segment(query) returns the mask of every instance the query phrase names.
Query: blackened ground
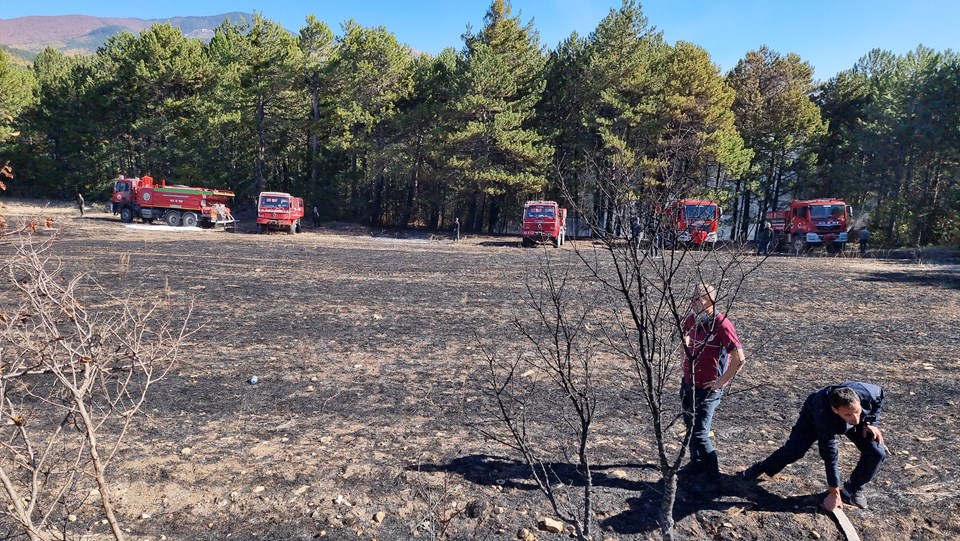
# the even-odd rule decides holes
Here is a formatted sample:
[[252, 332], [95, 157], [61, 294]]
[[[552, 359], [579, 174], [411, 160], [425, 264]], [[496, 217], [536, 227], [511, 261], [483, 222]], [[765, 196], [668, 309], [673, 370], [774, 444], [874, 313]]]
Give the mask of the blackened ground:
[[[521, 249], [517, 238], [469, 237], [456, 244], [443, 236], [405, 232], [374, 235], [364, 228], [327, 226], [298, 235], [234, 233], [127, 226], [105, 213], [90, 212], [82, 219], [59, 213], [54, 249], [68, 274], [86, 272], [120, 296], [161, 300], [185, 313], [193, 305], [191, 323], [198, 326], [173, 374], [153, 389], [143, 419], [112, 468], [121, 520], [135, 538], [200, 539], [373, 539], [439, 538], [440, 527], [450, 539], [513, 539], [521, 528], [535, 529], [539, 517], [553, 515], [524, 467], [506, 447], [484, 438], [475, 424], [483, 402], [481, 341], [511, 353], [527, 347], [512, 328], [525, 280], [541, 258], [565, 258], [580, 240], [560, 249]], [[960, 403], [960, 270], [955, 266], [871, 259], [778, 256], [769, 258], [747, 282], [731, 313], [747, 349], [748, 364], [720, 408], [714, 429], [723, 471], [730, 475], [768, 454], [784, 440], [806, 395], [819, 387], [849, 379], [872, 381], [887, 389], [883, 425], [891, 453], [869, 490], [870, 510], [847, 510], [864, 539], [951, 539], [960, 537]], [[678, 532], [690, 539], [840, 539], [836, 525], [816, 508], [825, 473], [815, 449], [776, 478], [751, 487], [726, 479], [710, 489], [696, 480], [681, 480], [675, 514]], [[597, 539], [657, 539], [655, 516], [659, 488], [644, 414], [629, 375], [607, 373], [594, 440]], [[568, 463], [554, 464], [559, 477], [574, 487], [582, 483]], [[850, 472], [856, 453], [852, 445], [841, 445], [841, 471]], [[83, 514], [77, 529], [98, 533], [106, 528]], [[538, 539], [565, 538], [538, 530]], [[122, 272], [123, 254], [129, 254], [129, 268]]]

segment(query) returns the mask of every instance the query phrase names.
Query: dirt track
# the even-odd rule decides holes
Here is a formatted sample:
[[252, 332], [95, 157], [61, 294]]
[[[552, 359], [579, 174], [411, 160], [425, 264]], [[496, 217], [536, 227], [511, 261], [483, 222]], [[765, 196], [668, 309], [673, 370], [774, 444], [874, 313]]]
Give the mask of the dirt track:
[[[466, 426], [480, 394], [474, 375], [482, 364], [473, 333], [507, 347], [523, 347], [509, 326], [526, 273], [542, 252], [518, 248], [515, 238], [467, 238], [459, 243], [418, 235], [396, 238], [327, 228], [294, 236], [130, 228], [102, 212], [79, 219], [66, 209], [54, 211], [59, 229], [55, 250], [68, 273], [87, 272], [115, 291], [164, 296], [183, 307], [196, 300], [193, 322], [201, 324], [174, 375], [155, 388], [143, 421], [113, 472], [122, 520], [137, 539], [287, 539], [406, 539], [431, 515], [426, 509], [439, 499], [461, 512], [448, 522], [453, 539], [514, 539], [520, 528], [536, 529], [537, 518], [552, 514], [513, 456]], [[960, 275], [959, 267], [826, 257], [771, 257], [747, 284], [731, 315], [746, 346], [749, 364], [718, 412], [715, 433], [724, 472], [733, 473], [768, 454], [785, 438], [803, 398], [814, 389], [851, 378], [880, 383], [887, 392], [883, 425], [891, 454], [869, 490], [871, 510], [847, 510], [864, 539], [952, 539], [960, 537], [960, 435], [955, 419], [960, 408]], [[678, 530], [692, 539], [839, 539], [835, 525], [816, 510], [816, 494], [823, 489], [823, 464], [813, 449], [806, 458], [756, 489], [722, 488], [705, 495], [693, 485], [681, 485], [677, 508]], [[603, 539], [658, 538], [650, 508], [656, 495], [637, 404], [626, 404], [604, 412], [597, 434], [597, 518]], [[841, 472], [851, 469], [856, 449], [841, 445]], [[119, 257], [130, 254], [130, 269], [121, 276]], [[538, 540], [567, 537], [537, 530]], [[435, 538], [422, 528], [420, 538]]]

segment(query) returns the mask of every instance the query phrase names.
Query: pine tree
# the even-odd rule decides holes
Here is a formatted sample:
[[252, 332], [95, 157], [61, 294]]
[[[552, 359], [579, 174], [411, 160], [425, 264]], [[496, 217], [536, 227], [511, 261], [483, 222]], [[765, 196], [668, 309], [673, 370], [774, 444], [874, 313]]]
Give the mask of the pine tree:
[[486, 14], [484, 27], [476, 36], [467, 32], [465, 54], [460, 70], [459, 91], [451, 111], [455, 128], [448, 138], [450, 153], [449, 167], [458, 173], [464, 182], [462, 189], [468, 199], [467, 230], [474, 231], [481, 229], [484, 214], [488, 216], [488, 232], [494, 232], [504, 203], [517, 200], [520, 195], [541, 192], [547, 185], [546, 171], [553, 151], [536, 128], [535, 107], [541, 98], [545, 87], [543, 72], [545, 59], [539, 44], [539, 36], [530, 25], [521, 25], [519, 19], [511, 16], [510, 4], [502, 0], [494, 0]]

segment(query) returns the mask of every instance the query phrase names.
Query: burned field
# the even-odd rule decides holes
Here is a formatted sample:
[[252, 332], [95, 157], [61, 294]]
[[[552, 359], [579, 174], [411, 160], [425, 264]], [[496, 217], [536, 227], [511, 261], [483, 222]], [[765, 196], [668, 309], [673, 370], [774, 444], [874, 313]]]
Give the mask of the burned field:
[[[575, 240], [560, 250], [520, 249], [518, 239], [468, 238], [459, 243], [426, 236], [379, 236], [327, 228], [294, 235], [128, 228], [106, 214], [90, 214], [81, 220], [62, 215], [53, 250], [67, 274], [88, 273], [117, 297], [158, 300], [184, 314], [193, 305], [190, 324], [197, 327], [172, 374], [153, 389], [141, 417], [109, 471], [122, 524], [137, 539], [381, 539], [513, 539], [525, 527], [542, 540], [568, 537], [536, 529], [539, 518], [553, 515], [521, 463], [502, 446], [483, 437], [476, 424], [482, 408], [484, 360], [476, 341], [509, 353], [528, 347], [509, 324], [521, 312], [524, 284], [543, 256], [558, 262], [589, 242]], [[770, 258], [746, 281], [731, 314], [747, 352], [748, 364], [721, 405], [714, 427], [723, 472], [731, 475], [770, 453], [786, 438], [805, 395], [820, 387], [850, 379], [875, 382], [887, 390], [882, 427], [891, 452], [868, 491], [871, 509], [847, 511], [864, 539], [950, 539], [960, 537], [960, 342], [960, 270], [953, 266], [810, 256]], [[774, 479], [746, 489], [727, 479], [712, 490], [681, 481], [676, 512], [678, 534], [693, 539], [840, 539], [835, 523], [815, 510], [825, 483], [822, 461], [814, 450]], [[610, 370], [600, 376], [608, 387], [598, 412], [594, 444], [597, 539], [657, 539], [654, 510], [658, 490], [646, 418], [629, 375]], [[841, 444], [841, 472], [849, 473], [857, 454], [854, 446]], [[96, 534], [107, 527], [81, 514], [76, 529]]]

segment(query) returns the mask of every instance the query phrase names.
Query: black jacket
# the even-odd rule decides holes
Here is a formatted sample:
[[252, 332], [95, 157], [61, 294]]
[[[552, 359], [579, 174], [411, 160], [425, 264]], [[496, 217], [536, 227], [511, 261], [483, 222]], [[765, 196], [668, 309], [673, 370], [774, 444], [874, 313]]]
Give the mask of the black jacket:
[[[878, 386], [868, 383], [850, 381], [821, 389], [810, 395], [803, 406], [812, 417], [817, 433], [819, 452], [825, 464], [828, 485], [832, 487], [840, 487], [840, 477], [837, 463], [838, 459], [838, 448], [835, 437], [851, 430], [861, 431], [865, 426], [879, 423], [884, 391]], [[862, 410], [860, 422], [856, 427], [849, 427], [843, 419], [833, 411], [828, 402], [828, 396], [836, 387], [849, 387], [859, 396]]]

